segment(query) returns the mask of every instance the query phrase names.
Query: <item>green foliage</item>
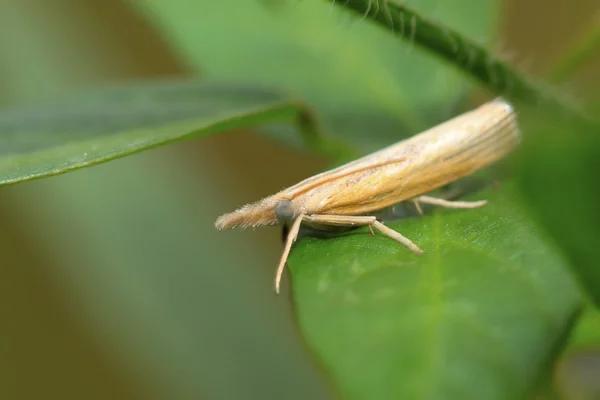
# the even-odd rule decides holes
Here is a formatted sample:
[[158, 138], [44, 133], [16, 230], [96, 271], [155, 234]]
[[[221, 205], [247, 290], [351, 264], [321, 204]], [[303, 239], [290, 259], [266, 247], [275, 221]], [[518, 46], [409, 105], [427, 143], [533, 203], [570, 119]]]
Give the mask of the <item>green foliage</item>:
[[4, 111], [0, 116], [0, 128], [2, 144], [0, 151], [0, 184], [13, 183], [56, 174], [93, 165], [188, 137], [197, 136], [275, 122], [297, 122], [308, 145], [322, 146], [322, 138], [316, 140], [313, 136], [317, 133], [309, 112], [299, 103], [295, 103], [278, 92], [239, 85], [186, 81], [179, 81], [122, 87], [64, 100], [51, 105]]
[[[329, 132], [361, 148], [364, 153], [372, 151], [450, 118], [462, 104], [470, 83], [460, 72], [441, 66], [439, 61], [418, 49], [418, 43], [403, 42], [365, 20], [343, 9], [344, 0], [334, 2], [318, 0], [276, 0], [277, 7], [261, 7], [258, 1], [221, 0], [208, 6], [203, 2], [193, 2], [193, 11], [188, 0], [148, 0], [152, 8], [131, 2], [156, 22], [187, 56], [189, 61], [209, 76], [227, 81], [258, 82], [287, 90], [299, 96], [316, 109]], [[434, 15], [440, 22], [465, 35], [485, 41], [490, 40], [496, 29], [498, 6], [495, 0], [476, 1], [466, 0], [406, 0], [402, 3], [418, 7], [419, 12]], [[279, 130], [270, 137], [281, 140], [285, 132]], [[213, 32], [218, 32], [219, 40], [206, 40]], [[233, 51], [223, 51], [224, 46], [232, 47]]]
[[[471, 197], [489, 199], [488, 206], [474, 210], [435, 210], [432, 214], [388, 224], [423, 247], [426, 254], [419, 258], [381, 234], [371, 238], [364, 228], [335, 238], [302, 238], [293, 249], [289, 261], [293, 284], [293, 301], [301, 333], [340, 393], [348, 399], [520, 399], [539, 389], [539, 382], [552, 375], [550, 365], [563, 346], [580, 309], [582, 296], [574, 276], [590, 299], [600, 303], [600, 271], [597, 245], [600, 241], [597, 180], [600, 131], [575, 108], [509, 66], [471, 38], [488, 37], [493, 30], [494, 1], [455, 0], [446, 3], [419, 1], [375, 3], [371, 0], [339, 0], [334, 7], [352, 9], [352, 28], [331, 17], [329, 2], [314, 2], [296, 12], [284, 7], [272, 13], [241, 2], [233, 15], [224, 6], [201, 8], [205, 18], [202, 32], [183, 0], [170, 3], [151, 1], [161, 13], [157, 21], [182, 47], [199, 46], [189, 60], [223, 83], [178, 82], [129, 86], [33, 108], [7, 111], [0, 114], [0, 185], [63, 173], [187, 138], [277, 122], [296, 122], [308, 148], [347, 159], [348, 142], [367, 152], [455, 115], [470, 84], [461, 73], [519, 104], [526, 144], [516, 172], [516, 184], [504, 184]], [[158, 268], [148, 272], [149, 287], [167, 289], [160, 271], [170, 258], [154, 264], [157, 257], [144, 253], [140, 263]], [[303, 104], [279, 93], [286, 89], [316, 109], [316, 115]], [[223, 34], [223, 41], [198, 40], [208, 32]], [[323, 137], [317, 115], [336, 139]], [[236, 52], [224, 52], [222, 41], [236, 42]], [[459, 70], [445, 68], [422, 47]], [[428, 17], [436, 8], [441, 21], [434, 23]], [[597, 331], [588, 329], [588, 341], [595, 343]], [[269, 133], [279, 135], [286, 129], [278, 126]], [[131, 222], [141, 237], [146, 229]], [[189, 251], [190, 258], [203, 258], [200, 252]], [[173, 304], [192, 306], [184, 299]], [[398, 44], [397, 34], [409, 40]], [[176, 351], [187, 355], [185, 344]], [[180, 240], [166, 242], [175, 248]], [[388, 29], [379, 30], [369, 20]]]
[[520, 156], [520, 185], [523, 193], [529, 201], [531, 212], [561, 246], [571, 263], [574, 272], [592, 300], [596, 305], [600, 305], [600, 250], [600, 214], [597, 209], [600, 202], [600, 189], [598, 185], [598, 171], [600, 171], [600, 127], [572, 119], [562, 119], [535, 108], [523, 108], [521, 121], [528, 138]]

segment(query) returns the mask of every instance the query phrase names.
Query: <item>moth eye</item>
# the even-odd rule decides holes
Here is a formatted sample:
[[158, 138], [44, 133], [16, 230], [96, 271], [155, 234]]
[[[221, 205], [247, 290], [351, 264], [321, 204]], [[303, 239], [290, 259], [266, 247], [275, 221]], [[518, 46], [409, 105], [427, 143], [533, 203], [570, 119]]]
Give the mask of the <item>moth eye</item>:
[[289, 221], [293, 219], [294, 215], [294, 211], [291, 200], [280, 200], [275, 207], [275, 213], [279, 221]]

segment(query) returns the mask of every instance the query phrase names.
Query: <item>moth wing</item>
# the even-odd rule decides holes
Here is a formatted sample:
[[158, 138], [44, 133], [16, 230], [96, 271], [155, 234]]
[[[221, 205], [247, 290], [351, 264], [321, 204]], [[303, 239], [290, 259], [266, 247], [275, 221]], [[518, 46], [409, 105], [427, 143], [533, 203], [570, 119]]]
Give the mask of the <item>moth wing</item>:
[[406, 157], [386, 160], [385, 163], [377, 164], [352, 171], [344, 176], [327, 182], [319, 186], [311, 188], [310, 195], [304, 199], [304, 206], [308, 213], [314, 213], [348, 215], [363, 214], [380, 209], [407, 199], [406, 193], [414, 192], [411, 188], [410, 178], [411, 172], [414, 168]]

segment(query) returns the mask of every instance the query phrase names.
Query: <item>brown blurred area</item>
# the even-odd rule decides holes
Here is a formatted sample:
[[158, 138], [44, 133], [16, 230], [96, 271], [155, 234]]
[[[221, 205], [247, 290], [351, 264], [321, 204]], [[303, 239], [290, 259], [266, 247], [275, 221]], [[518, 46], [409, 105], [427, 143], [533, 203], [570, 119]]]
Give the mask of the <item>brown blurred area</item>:
[[[87, 306], [80, 305], [61, 266], [63, 253], [85, 249], [90, 233], [76, 217], [81, 211], [74, 210], [62, 196], [77, 196], [77, 190], [60, 182], [76, 178], [58, 177], [5, 188], [0, 193], [0, 250], [2, 257], [0, 288], [0, 361], [0, 397], [4, 399], [92, 399], [235, 398], [237, 392], [226, 385], [256, 389], [245, 398], [262, 398], [273, 393], [268, 385], [280, 385], [294, 394], [288, 398], [329, 398], [330, 394], [322, 376], [302, 346], [291, 317], [288, 299], [271, 297], [272, 268], [280, 250], [279, 231], [274, 229], [236, 234], [222, 252], [244, 246], [258, 254], [254, 267], [228, 266], [215, 281], [233, 282], [213, 304], [198, 304], [199, 309], [211, 306], [231, 330], [247, 330], [257, 343], [264, 339], [264, 347], [237, 358], [228, 353], [233, 375], [216, 384], [201, 381], [202, 371], [193, 387], [181, 391], [162, 381], [149, 379], [156, 370], [139, 372], [136, 362], [125, 362], [82, 315]], [[117, 0], [1, 0], [0, 7], [0, 105], [10, 106], [139, 78], [197, 75], [148, 21], [127, 3]], [[325, 160], [290, 149], [255, 132], [243, 131], [209, 137], [168, 146], [133, 158], [137, 168], [155, 171], [161, 178], [147, 183], [148, 187], [174, 179], [183, 186], [214, 184], [209, 195], [219, 200], [198, 208], [204, 214], [208, 233], [218, 213], [259, 198], [324, 168]], [[555, 1], [539, 0], [526, 1], [507, 0], [498, 41], [502, 50], [515, 55], [511, 59], [535, 74], [544, 74], [546, 67], [562, 53], [599, 8], [596, 0]], [[600, 79], [600, 56], [564, 85], [574, 97], [585, 96], [589, 81]], [[206, 354], [206, 361], [219, 360], [221, 352], [233, 343], [231, 337], [222, 343], [209, 343], [195, 354]], [[102, 179], [112, 179], [89, 172], [75, 172], [77, 179], [104, 185]], [[177, 206], [192, 214], [196, 206], [192, 198]], [[68, 261], [85, 270], [83, 257]], [[216, 329], [219, 319], [206, 319], [206, 324]], [[214, 366], [216, 372], [230, 371], [224, 366]], [[178, 367], [165, 366], [176, 376]], [[256, 385], [240, 383], [243, 379], [253, 380]], [[252, 365], [255, 375], [243, 373]], [[219, 309], [221, 303], [229, 304], [229, 308]], [[106, 191], [117, 190], [108, 184]]]
[[[3, 398], [25, 399], [42, 398], [138, 399], [155, 397], [157, 393], [123, 366], [94, 340], [78, 316], [52, 264], [62, 262], [39, 250], [37, 244], [20, 221], [18, 200], [12, 196], [13, 188], [6, 188], [0, 198], [0, 217], [3, 222], [0, 234], [3, 263], [0, 284], [0, 310], [3, 317], [0, 351], [2, 361], [0, 385]], [[110, 83], [145, 77], [186, 75], [187, 70], [156, 33], [129, 7], [120, 1], [79, 1], [75, 0], [31, 1], [4, 0], [0, 6], [0, 82], [0, 103], [7, 106], [26, 102], [30, 98], [42, 98]], [[17, 71], [18, 64], [35, 63], [54, 79], [41, 90], [24, 89], [25, 72]], [[11, 51], [15, 36], [25, 36], [33, 42], [31, 50]], [[54, 56], [56, 51], [78, 56], [62, 58]], [[34, 45], [41, 36], [46, 43]]]
[[[600, 15], [597, 1], [593, 0], [561, 1], [551, 1], [535, 0], [524, 2], [512, 0], [504, 2], [506, 11], [502, 21], [500, 42], [501, 48], [506, 48], [512, 62], [534, 76], [543, 76], [549, 72], [549, 66], [553, 66], [561, 57], [593, 24], [597, 25]], [[598, 82], [600, 75], [600, 55], [597, 55], [578, 69], [573, 76], [561, 85], [566, 94], [580, 101], [587, 99], [597, 102], [596, 85], [590, 83]]]

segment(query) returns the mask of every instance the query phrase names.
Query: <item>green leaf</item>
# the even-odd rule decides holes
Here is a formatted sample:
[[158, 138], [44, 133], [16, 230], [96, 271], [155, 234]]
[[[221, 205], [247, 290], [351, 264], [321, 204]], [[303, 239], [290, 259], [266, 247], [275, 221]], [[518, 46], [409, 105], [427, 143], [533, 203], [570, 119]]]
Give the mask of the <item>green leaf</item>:
[[571, 348], [594, 347], [600, 350], [600, 311], [591, 307], [586, 310], [586, 311], [581, 318], [577, 327], [574, 331], [569, 344]]
[[313, 150], [329, 152], [337, 146], [320, 135], [313, 116], [305, 106], [280, 93], [253, 86], [229, 85], [213, 82], [173, 81], [169, 82], [125, 86], [66, 99], [47, 106], [14, 109], [0, 112], [0, 184], [8, 184], [61, 173], [71, 170], [89, 166], [185, 138], [249, 127], [270, 122], [297, 122], [305, 142]]
[[600, 188], [598, 184], [598, 171], [600, 171], [600, 127], [582, 123], [578, 120], [558, 118], [546, 110], [537, 108], [521, 109], [521, 120], [526, 141], [519, 158], [519, 185], [534, 217], [555, 241], [560, 245], [581, 285], [585, 288], [589, 297], [596, 305], [600, 306], [600, 248], [600, 214], [597, 209], [600, 202]]
[[370, 237], [365, 229], [333, 239], [310, 238], [299, 241], [289, 259], [296, 308], [301, 327], [310, 345], [346, 398], [353, 399], [510, 399], [521, 398], [534, 387], [554, 346], [570, 326], [569, 321], [578, 309], [580, 301], [577, 289], [557, 251], [544, 241], [519, 205], [512, 186], [479, 194], [476, 198], [487, 198], [490, 202], [487, 206], [472, 210], [437, 210], [433, 215], [387, 224], [422, 246], [426, 255], [416, 256], [400, 245], [381, 235]]

